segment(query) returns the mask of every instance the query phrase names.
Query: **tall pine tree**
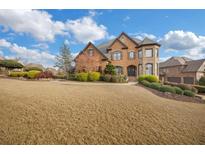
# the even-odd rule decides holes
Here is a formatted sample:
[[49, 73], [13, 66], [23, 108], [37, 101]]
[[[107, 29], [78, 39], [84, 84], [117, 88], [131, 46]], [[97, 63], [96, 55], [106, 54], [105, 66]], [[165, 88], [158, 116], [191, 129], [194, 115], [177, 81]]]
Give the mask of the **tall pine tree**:
[[72, 57], [70, 49], [68, 46], [68, 45], [65, 41], [60, 49], [59, 53], [60, 54], [56, 56], [56, 62], [55, 67], [59, 67], [57, 68], [64, 70], [64, 72], [68, 74], [71, 70], [72, 66], [71, 65], [72, 61]]

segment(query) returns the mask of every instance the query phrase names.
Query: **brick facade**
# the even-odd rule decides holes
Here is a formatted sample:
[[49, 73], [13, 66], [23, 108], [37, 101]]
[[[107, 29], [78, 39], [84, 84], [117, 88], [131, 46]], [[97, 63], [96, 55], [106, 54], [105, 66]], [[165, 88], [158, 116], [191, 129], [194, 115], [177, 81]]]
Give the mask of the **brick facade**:
[[[95, 47], [92, 43], [88, 43], [88, 44], [82, 52], [75, 58], [76, 66], [76, 72], [85, 71], [98, 71], [100, 66], [101, 70], [103, 70], [108, 62], [111, 62], [114, 66], [123, 68], [122, 73], [123, 74], [127, 76], [132, 75], [134, 74], [135, 77], [142, 74], [146, 74], [146, 64], [150, 64], [153, 66], [152, 70], [152, 74], [157, 75], [158, 77], [159, 68], [158, 70], [159, 54], [159, 49], [160, 45], [156, 43], [139, 44], [141, 43], [135, 41], [126, 34], [122, 32], [122, 34], [111, 42], [106, 48], [106, 53], [105, 51], [102, 55], [102, 51], [98, 50], [98, 47]], [[153, 54], [152, 53], [152, 57], [146, 57], [145, 55], [146, 49], [151, 49]], [[117, 52], [121, 53], [121, 58], [116, 60], [115, 61], [114, 54]], [[133, 59], [129, 57], [129, 52], [134, 52], [134, 57]], [[138, 57], [138, 51], [142, 51], [142, 58]], [[93, 55], [89, 55], [89, 49], [93, 49]], [[139, 64], [141, 67], [141, 74], [138, 70]], [[105, 55], [107, 56], [103, 56], [103, 54]]]

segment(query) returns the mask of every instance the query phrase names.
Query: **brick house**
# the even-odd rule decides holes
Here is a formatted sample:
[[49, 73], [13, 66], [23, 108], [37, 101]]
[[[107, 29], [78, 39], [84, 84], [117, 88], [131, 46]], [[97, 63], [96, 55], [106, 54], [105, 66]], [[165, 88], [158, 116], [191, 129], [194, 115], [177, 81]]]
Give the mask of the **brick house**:
[[192, 84], [196, 83], [201, 77], [205, 75], [205, 59], [196, 60], [192, 60], [188, 58], [184, 57], [171, 57], [171, 58], [167, 60], [164, 62], [162, 62], [159, 64], [160, 80], [165, 81], [174, 82], [179, 83]]
[[158, 76], [159, 71], [158, 67], [159, 57], [159, 52], [160, 44], [148, 38], [144, 38], [144, 40], [140, 40], [129, 36], [123, 32], [116, 38], [109, 41], [96, 46], [90, 42], [86, 46], [75, 58], [75, 72], [88, 71], [98, 71], [102, 72], [107, 64], [109, 62], [113, 64], [116, 68], [116, 72], [119, 74], [123, 74], [129, 77], [129, 79], [133, 78], [134, 79], [138, 76], [142, 74], [152, 74]]

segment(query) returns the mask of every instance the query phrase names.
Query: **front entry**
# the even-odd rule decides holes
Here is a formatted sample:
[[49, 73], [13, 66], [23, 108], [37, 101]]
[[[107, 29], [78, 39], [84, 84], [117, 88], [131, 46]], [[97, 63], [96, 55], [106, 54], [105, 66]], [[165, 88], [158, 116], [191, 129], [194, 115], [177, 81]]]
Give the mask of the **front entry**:
[[127, 67], [127, 74], [129, 81], [136, 81], [136, 74], [137, 70], [136, 66], [132, 65], [131, 65]]
[[127, 70], [128, 76], [136, 76], [136, 66], [132, 65], [131, 65], [127, 67]]

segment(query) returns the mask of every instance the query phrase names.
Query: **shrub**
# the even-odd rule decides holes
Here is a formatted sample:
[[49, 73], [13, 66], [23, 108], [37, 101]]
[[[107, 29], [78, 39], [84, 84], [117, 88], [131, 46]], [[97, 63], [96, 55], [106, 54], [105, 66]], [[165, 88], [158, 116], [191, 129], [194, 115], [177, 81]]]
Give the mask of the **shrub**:
[[195, 95], [195, 93], [189, 90], [184, 90], [184, 95], [192, 97], [196, 96]]
[[26, 77], [27, 73], [28, 72], [10, 72], [9, 76], [12, 77]]
[[165, 92], [176, 93], [175, 88], [171, 86], [167, 85], [163, 85], [160, 87], [160, 91]]
[[79, 81], [88, 81], [88, 73], [84, 72], [80, 72], [82, 73], [77, 73], [76, 75], [76, 79]]
[[150, 83], [149, 87], [153, 89], [160, 90], [160, 88], [162, 85], [161, 84], [156, 82], [151, 82], [153, 83]]
[[205, 86], [195, 85], [194, 86], [198, 91], [200, 93], [205, 93]]
[[151, 83], [145, 80], [143, 80], [142, 79], [141, 84], [147, 87], [151, 87], [150, 86]]
[[145, 75], [140, 75], [137, 80], [141, 83], [141, 82], [145, 80]]
[[38, 71], [32, 70], [34, 71], [30, 71], [27, 73], [27, 77], [30, 79], [36, 79], [41, 72], [42, 71]]
[[191, 85], [190, 85], [179, 83], [165, 82], [164, 84], [178, 87], [182, 89], [183, 90], [189, 90], [195, 92], [193, 93], [197, 93], [197, 89], [195, 88]]
[[53, 75], [51, 71], [47, 71], [43, 72], [39, 72], [41, 73], [37, 75], [37, 78], [53, 78]]
[[108, 64], [107, 64], [104, 70], [105, 74], [109, 74], [114, 75], [116, 74], [115, 67], [115, 66], [110, 63]]
[[88, 80], [91, 81], [99, 81], [100, 79], [100, 73], [98, 72], [89, 72], [88, 75]]
[[144, 80], [146, 80], [150, 82], [159, 82], [158, 78], [156, 77], [158, 76], [150, 75], [141, 75], [140, 77], [139, 75], [138, 81], [140, 82]]
[[204, 86], [205, 86], [205, 77], [203, 75], [199, 80], [199, 85]]
[[24, 71], [30, 71], [34, 70], [39, 71], [43, 71], [41, 68], [37, 67], [28, 67], [24, 69], [26, 70]]
[[176, 94], [183, 95], [183, 90], [181, 88], [174, 86], [176, 87], [172, 87], [175, 89], [176, 93]]
[[108, 82], [112, 82], [111, 81], [112, 76], [110, 74], [106, 74], [102, 76], [101, 77], [102, 81]]
[[158, 76], [150, 75], [146, 75], [145, 77], [145, 81], [146, 80], [150, 82], [159, 82], [158, 78], [156, 77]]

